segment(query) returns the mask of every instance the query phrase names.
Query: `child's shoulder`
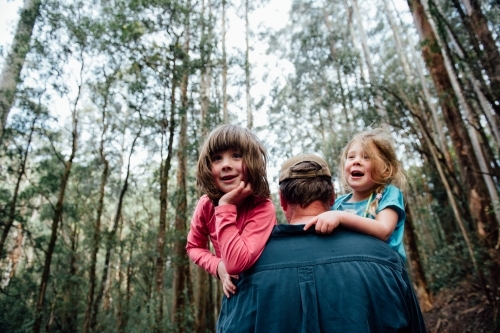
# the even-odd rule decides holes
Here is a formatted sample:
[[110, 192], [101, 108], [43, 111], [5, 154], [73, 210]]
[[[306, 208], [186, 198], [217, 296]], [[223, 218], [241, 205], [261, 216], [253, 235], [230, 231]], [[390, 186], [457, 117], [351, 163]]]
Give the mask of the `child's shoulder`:
[[199, 198], [197, 205], [197, 207], [204, 209], [213, 209], [214, 205], [211, 199], [205, 194]]
[[384, 194], [401, 195], [402, 195], [402, 192], [397, 186], [390, 184], [389, 185], [388, 184], [384, 190]]
[[352, 197], [352, 191], [351, 193], [347, 193], [336, 197], [333, 206], [330, 208], [333, 210], [339, 210], [339, 208], [343, 202], [347, 200], [351, 195]]

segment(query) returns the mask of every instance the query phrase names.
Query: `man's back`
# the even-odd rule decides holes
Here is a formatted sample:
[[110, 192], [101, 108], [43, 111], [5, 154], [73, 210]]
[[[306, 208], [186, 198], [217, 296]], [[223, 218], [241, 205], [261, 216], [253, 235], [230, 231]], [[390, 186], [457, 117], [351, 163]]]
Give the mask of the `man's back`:
[[274, 230], [261, 256], [254, 266], [240, 276], [237, 286], [237, 294], [228, 299], [224, 298], [217, 329], [218, 332], [399, 332], [425, 332], [425, 327], [417, 301], [407, 276], [406, 270], [397, 253], [391, 249], [383, 242], [374, 238], [339, 228], [329, 235], [319, 235], [313, 232], [303, 232], [303, 225], [277, 225]]

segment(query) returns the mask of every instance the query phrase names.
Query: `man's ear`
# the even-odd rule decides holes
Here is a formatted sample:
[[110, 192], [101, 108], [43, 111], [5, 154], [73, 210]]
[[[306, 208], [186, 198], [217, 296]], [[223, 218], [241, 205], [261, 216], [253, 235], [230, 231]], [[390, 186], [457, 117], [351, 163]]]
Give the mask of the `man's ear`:
[[280, 191], [278, 191], [279, 198], [280, 204], [281, 208], [282, 206], [283, 211], [286, 211], [288, 204], [283, 198]]

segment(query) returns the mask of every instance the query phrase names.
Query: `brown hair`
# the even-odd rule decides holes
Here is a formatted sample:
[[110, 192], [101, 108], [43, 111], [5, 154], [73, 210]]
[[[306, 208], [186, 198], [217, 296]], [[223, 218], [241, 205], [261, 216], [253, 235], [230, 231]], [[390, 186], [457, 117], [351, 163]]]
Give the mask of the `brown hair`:
[[[386, 186], [390, 184], [398, 187], [403, 193], [406, 187], [406, 176], [401, 163], [397, 158], [392, 137], [386, 129], [380, 128], [375, 129], [362, 132], [355, 135], [343, 150], [340, 159], [340, 172], [342, 185], [346, 189], [352, 191], [347, 182], [344, 172], [344, 168], [346, 161], [348, 152], [351, 146], [355, 143], [361, 143], [364, 152], [372, 162], [371, 176], [373, 181], [377, 184], [373, 190], [374, 195], [382, 194]], [[373, 200], [368, 210], [374, 216], [378, 205], [378, 200]]]
[[252, 185], [253, 195], [264, 198], [270, 198], [270, 192], [266, 172], [267, 154], [263, 145], [256, 135], [248, 129], [232, 124], [223, 124], [214, 129], [208, 136], [204, 143], [200, 153], [197, 165], [197, 185], [201, 192], [206, 194], [211, 200], [216, 201], [225, 194], [216, 187], [211, 171], [211, 156], [216, 153], [231, 149], [237, 149], [242, 153], [243, 161], [247, 171], [247, 181]]
[[[312, 178], [311, 177], [303, 178], [285, 179], [279, 184], [280, 196], [289, 204], [295, 205], [297, 204], [304, 208], [308, 206], [313, 202], [317, 200], [321, 201], [325, 206], [326, 210], [330, 208], [330, 200], [334, 194], [334, 189], [331, 177], [325, 176], [319, 176]], [[317, 163], [313, 161], [303, 161], [290, 168], [297, 173], [308, 173], [320, 170], [322, 167]]]

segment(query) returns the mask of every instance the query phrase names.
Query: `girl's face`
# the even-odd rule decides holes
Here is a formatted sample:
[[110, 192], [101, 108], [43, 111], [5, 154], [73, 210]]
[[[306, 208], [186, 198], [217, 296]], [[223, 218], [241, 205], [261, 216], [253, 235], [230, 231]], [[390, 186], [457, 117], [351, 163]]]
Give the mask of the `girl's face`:
[[349, 148], [347, 152], [344, 168], [344, 176], [348, 184], [354, 191], [352, 200], [356, 201], [363, 200], [369, 196], [376, 185], [372, 178], [372, 162], [365, 152], [360, 142], [354, 142]]
[[212, 154], [211, 156], [211, 172], [217, 187], [224, 193], [228, 193], [238, 187], [241, 181], [247, 182], [246, 173], [246, 168], [243, 162], [243, 157], [241, 151], [234, 149], [230, 149]]

